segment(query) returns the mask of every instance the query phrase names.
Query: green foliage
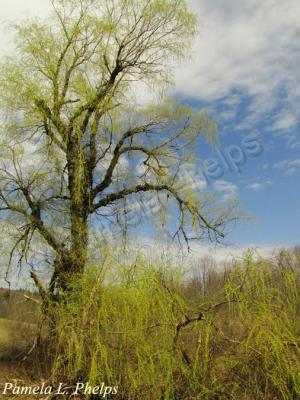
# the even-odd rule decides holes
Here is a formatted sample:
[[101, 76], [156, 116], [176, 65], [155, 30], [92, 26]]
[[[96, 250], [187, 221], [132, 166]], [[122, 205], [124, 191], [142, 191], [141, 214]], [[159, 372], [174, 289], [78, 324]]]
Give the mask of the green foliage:
[[[205, 111], [184, 106], [165, 98], [165, 89], [172, 81], [172, 64], [187, 58], [196, 30], [196, 16], [191, 12], [185, 0], [51, 0], [52, 10], [47, 19], [27, 20], [14, 26], [16, 47], [13, 56], [5, 58], [0, 64], [0, 107], [3, 117], [0, 121], [1, 138], [0, 177], [0, 212], [14, 234], [10, 263], [26, 264], [30, 257], [32, 263], [48, 265], [49, 258], [41, 256], [36, 250], [41, 245], [53, 260], [51, 286], [44, 289], [38, 284], [42, 297], [68, 286], [68, 276], [84, 270], [89, 256], [90, 228], [103, 227], [115, 234], [122, 233], [127, 236], [130, 229], [136, 226], [136, 216], [139, 220], [148, 219], [167, 237], [175, 236], [180, 242], [208, 238], [218, 241], [224, 237], [224, 227], [236, 217], [235, 205], [217, 207], [214, 201], [196, 188], [187, 177], [179, 178], [182, 172], [194, 169], [198, 144], [204, 135], [210, 143], [216, 140], [216, 124], [212, 122]], [[143, 107], [139, 102], [136, 82], [143, 82], [157, 96], [154, 104]], [[156, 207], [149, 206], [149, 202], [154, 200]]]
[[[123, 52], [119, 54], [126, 65], [128, 75], [135, 79], [143, 79], [162, 83], [170, 80], [170, 61], [176, 59], [181, 59], [187, 56], [189, 44], [196, 31], [196, 16], [190, 12], [184, 0], [129, 0], [101, 1], [89, 0], [73, 0], [69, 1], [52, 0], [53, 11], [46, 21], [33, 20], [13, 25], [17, 53], [12, 57], [6, 58], [0, 69], [1, 105], [11, 111], [20, 108], [25, 111], [33, 124], [36, 112], [35, 99], [42, 99], [51, 108], [60, 97], [61, 106], [68, 110], [78, 110], [77, 106], [93, 100], [101, 82], [107, 78], [109, 71], [113, 70], [122, 44]], [[115, 100], [129, 86], [124, 84], [119, 92], [112, 95]], [[79, 102], [64, 103], [66, 93]]]
[[[159, 398], [163, 395], [170, 399], [174, 394], [174, 376], [173, 372], [182, 368], [179, 352], [174, 347], [175, 327], [177, 322], [183, 315], [186, 305], [174, 290], [178, 283], [171, 275], [139, 263], [139, 265], [121, 266], [118, 275], [108, 279], [97, 275], [96, 271], [92, 271], [76, 282], [67, 297], [64, 305], [58, 307], [57, 314], [57, 357], [54, 364], [54, 375], [61, 373], [72, 382], [77, 382], [79, 376], [93, 385], [103, 381], [117, 384], [126, 398]], [[166, 279], [173, 285], [172, 289], [167, 288]]]
[[53, 306], [51, 310], [57, 322], [56, 329], [57, 344], [53, 367], [53, 380], [72, 382], [87, 381], [93, 386], [105, 383], [118, 386], [117, 399], [200, 399], [263, 400], [269, 398], [276, 400], [298, 399], [300, 394], [299, 331], [299, 270], [281, 268], [263, 260], [256, 262], [250, 257], [246, 257], [242, 265], [235, 266], [225, 279], [222, 290], [210, 297], [197, 302], [187, 294], [188, 286], [183, 282], [182, 277], [168, 266], [149, 265], [146, 261], [140, 258], [130, 265], [115, 266], [113, 258], [108, 257], [100, 272], [93, 268], [75, 282], [62, 304]]
[[241, 328], [240, 337], [244, 337], [239, 348], [240, 359], [232, 363], [232, 374], [245, 382], [244, 394], [246, 399], [255, 390], [255, 398], [264, 400], [266, 391], [270, 393], [277, 399], [295, 399], [300, 397], [300, 368], [299, 335], [300, 331], [299, 306], [299, 273], [288, 268], [276, 269], [263, 261], [256, 263], [250, 258], [247, 262], [247, 273], [243, 289], [236, 292], [230, 284], [227, 288], [227, 293], [235, 296], [237, 303], [237, 307], [232, 307], [230, 315], [233, 321], [237, 320]]

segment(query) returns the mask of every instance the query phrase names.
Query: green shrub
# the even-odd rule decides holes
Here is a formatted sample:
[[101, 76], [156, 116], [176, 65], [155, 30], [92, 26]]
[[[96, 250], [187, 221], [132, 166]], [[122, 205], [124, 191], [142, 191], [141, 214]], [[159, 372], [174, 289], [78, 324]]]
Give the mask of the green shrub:
[[116, 265], [110, 256], [100, 269], [92, 268], [82, 277], [72, 284], [72, 288], [60, 304], [53, 304], [50, 310], [51, 319], [56, 321], [55, 336], [56, 345], [53, 366], [53, 381], [68, 382], [73, 386], [77, 382], [88, 382], [92, 386], [104, 384], [118, 387], [118, 394], [112, 398], [128, 400], [143, 399], [148, 400], [195, 399], [212, 400], [219, 399], [280, 400], [300, 398], [299, 361], [299, 273], [291, 268], [284, 269], [262, 260], [258, 262], [247, 256], [241, 266], [237, 265], [227, 274], [222, 292], [201, 304], [196, 302], [187, 292], [188, 285], [172, 267], [149, 265], [142, 257], [129, 265]]

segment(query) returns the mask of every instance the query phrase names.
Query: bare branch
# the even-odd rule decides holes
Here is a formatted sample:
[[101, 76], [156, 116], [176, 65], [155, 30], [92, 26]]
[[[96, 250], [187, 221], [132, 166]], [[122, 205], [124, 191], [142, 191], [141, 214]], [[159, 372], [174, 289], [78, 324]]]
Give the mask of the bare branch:
[[47, 299], [48, 293], [46, 289], [44, 287], [40, 279], [37, 275], [34, 270], [31, 270], [31, 274], [30, 272], [31, 277], [33, 280], [37, 288], [42, 299], [45, 300]]
[[100, 193], [108, 187], [112, 183], [112, 179], [113, 173], [118, 163], [120, 157], [125, 151], [122, 147], [126, 140], [138, 134], [147, 132], [152, 124], [146, 125], [129, 130], [123, 134], [123, 135], [116, 145], [114, 150], [112, 159], [108, 167], [104, 178], [101, 183], [96, 186], [92, 191], [92, 200]]

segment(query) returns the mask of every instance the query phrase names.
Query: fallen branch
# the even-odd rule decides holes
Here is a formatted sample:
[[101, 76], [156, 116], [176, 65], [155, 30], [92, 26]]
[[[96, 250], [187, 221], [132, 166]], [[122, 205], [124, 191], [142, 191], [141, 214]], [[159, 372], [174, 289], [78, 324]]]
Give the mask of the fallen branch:
[[27, 300], [29, 300], [35, 303], [40, 305], [41, 303], [39, 300], [32, 298], [27, 295], [24, 295], [24, 298]]

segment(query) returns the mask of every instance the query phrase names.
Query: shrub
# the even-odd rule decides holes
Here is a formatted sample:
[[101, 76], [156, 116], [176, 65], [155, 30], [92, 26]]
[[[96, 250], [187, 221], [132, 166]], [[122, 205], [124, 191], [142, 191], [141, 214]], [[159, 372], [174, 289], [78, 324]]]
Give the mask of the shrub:
[[263, 260], [255, 261], [248, 255], [242, 265], [236, 265], [226, 276], [222, 290], [201, 304], [186, 291], [190, 286], [183, 279], [181, 275], [170, 266], [149, 265], [142, 257], [131, 264], [116, 267], [112, 258], [108, 257], [101, 269], [91, 268], [79, 279], [72, 283], [72, 288], [61, 303], [50, 308], [51, 319], [56, 321], [55, 335], [56, 345], [53, 366], [53, 381], [68, 382], [73, 386], [78, 382], [87, 382], [94, 387], [104, 382], [108, 385], [119, 387], [115, 399], [166, 399], [202, 399], [206, 400], [223, 399], [289, 400], [299, 398], [300, 394], [299, 331], [299, 276], [296, 270], [277, 266]]

